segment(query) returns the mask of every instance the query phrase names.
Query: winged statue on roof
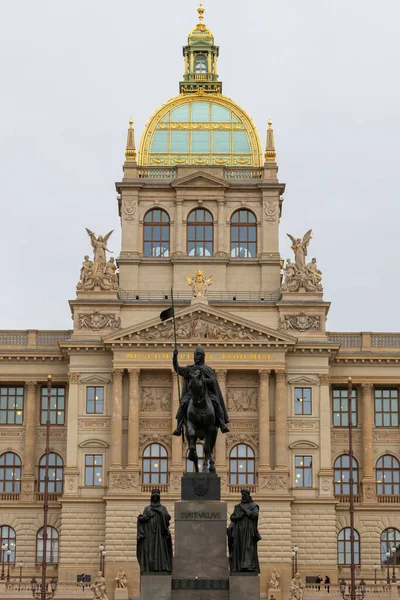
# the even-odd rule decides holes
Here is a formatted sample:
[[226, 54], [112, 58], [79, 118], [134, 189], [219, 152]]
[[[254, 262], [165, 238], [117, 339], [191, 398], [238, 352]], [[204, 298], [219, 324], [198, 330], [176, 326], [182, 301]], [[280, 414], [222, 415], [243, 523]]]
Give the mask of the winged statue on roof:
[[303, 270], [307, 267], [306, 266], [305, 258], [307, 255], [307, 248], [313, 235], [313, 231], [311, 229], [304, 234], [303, 238], [299, 237], [295, 238], [290, 234], [287, 234], [292, 242], [291, 248], [294, 252], [295, 256], [295, 263], [297, 268]]

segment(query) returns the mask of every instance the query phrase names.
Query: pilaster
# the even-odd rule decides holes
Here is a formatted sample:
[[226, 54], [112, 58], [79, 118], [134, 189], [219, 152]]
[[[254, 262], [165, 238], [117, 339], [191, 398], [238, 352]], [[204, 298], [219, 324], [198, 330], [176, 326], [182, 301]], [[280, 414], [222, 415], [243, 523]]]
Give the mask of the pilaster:
[[331, 421], [330, 398], [330, 379], [328, 374], [321, 374], [319, 379], [320, 387], [320, 461], [319, 482], [319, 495], [324, 498], [333, 496], [333, 475], [331, 449]]
[[175, 225], [175, 254], [180, 255], [184, 253], [183, 244], [183, 200], [177, 197], [176, 202]]
[[123, 369], [115, 369], [112, 374], [113, 378], [112, 401], [112, 413], [111, 436], [111, 459], [110, 470], [118, 470], [122, 469], [122, 390]]
[[217, 254], [225, 256], [227, 252], [225, 241], [226, 229], [226, 221], [225, 198], [218, 198], [218, 227], [217, 232], [218, 230], [217, 245]]
[[36, 400], [37, 382], [30, 381], [25, 384], [26, 395], [24, 415], [25, 427], [25, 431], [24, 466], [21, 484], [21, 501], [32, 501], [34, 497], [36, 447], [35, 443], [36, 421]]
[[132, 471], [139, 472], [139, 414], [140, 408], [139, 385], [140, 369], [128, 369], [129, 379], [129, 400], [128, 423], [128, 463], [127, 468]]
[[276, 469], [288, 471], [287, 457], [288, 453], [287, 413], [287, 373], [283, 370], [277, 370], [276, 375], [275, 413], [275, 428], [276, 450]]
[[270, 407], [269, 392], [270, 370], [259, 370], [259, 400], [258, 404], [259, 418], [259, 473], [267, 472], [271, 470], [270, 459]]
[[373, 391], [374, 387], [372, 383], [365, 383], [361, 385], [362, 391], [362, 430], [363, 452], [363, 474], [362, 485], [363, 503], [372, 503], [376, 502], [376, 492], [373, 468], [373, 434], [374, 414]]
[[[226, 446], [226, 435], [218, 431], [216, 445], [215, 449], [216, 459], [216, 470], [218, 475], [222, 478], [221, 483], [227, 480], [227, 469]], [[227, 370], [217, 370], [216, 373], [218, 382], [223, 398], [226, 399], [226, 392]]]
[[63, 496], [77, 496], [79, 493], [79, 471], [77, 462], [78, 450], [78, 425], [79, 403], [79, 393], [80, 373], [76, 372], [69, 372], [68, 409], [67, 444], [66, 460], [66, 464], [64, 472], [65, 483]]

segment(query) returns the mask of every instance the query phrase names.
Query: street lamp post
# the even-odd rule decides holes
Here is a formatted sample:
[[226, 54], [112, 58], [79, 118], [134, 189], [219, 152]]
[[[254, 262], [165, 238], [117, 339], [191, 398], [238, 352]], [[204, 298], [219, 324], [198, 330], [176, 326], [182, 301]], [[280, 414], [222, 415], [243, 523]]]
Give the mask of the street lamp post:
[[[99, 569], [103, 574], [103, 553], [105, 549], [104, 545], [102, 543], [99, 547], [100, 557], [100, 562]], [[104, 574], [103, 575], [104, 577]]]
[[0, 580], [5, 580], [4, 560], [4, 555], [8, 548], [8, 545], [4, 543], [1, 547], [1, 558], [2, 568], [1, 573]]
[[292, 560], [292, 578], [294, 578], [295, 574], [295, 558], [296, 552], [294, 550], [291, 552]]
[[19, 563], [19, 582], [21, 585], [22, 581], [22, 573], [23, 563], [21, 560]]
[[396, 548], [394, 545], [391, 549], [392, 553], [392, 583], [397, 583], [396, 574], [396, 569], [395, 571], [396, 565]]
[[105, 564], [106, 552], [104, 549], [102, 552], [102, 568], [103, 566], [102, 574], [103, 572], [103, 577], [105, 577]]
[[50, 583], [50, 591], [46, 580], [47, 568], [47, 545], [48, 513], [49, 495], [48, 491], [49, 475], [50, 434], [50, 412], [52, 388], [52, 378], [50, 374], [47, 379], [47, 400], [46, 423], [45, 446], [45, 464], [44, 483], [43, 506], [43, 534], [42, 538], [43, 542], [42, 568], [41, 579], [41, 584], [38, 585], [35, 576], [31, 581], [31, 589], [33, 597], [37, 600], [49, 600], [54, 597], [57, 585], [57, 580], [53, 577]]
[[390, 553], [388, 550], [386, 553], [387, 575], [387, 583], [389, 586], [390, 582]]
[[377, 571], [379, 567], [377, 563], [375, 563], [373, 567], [374, 569], [374, 584], [376, 587], [377, 583]]
[[6, 580], [8, 584], [10, 581], [10, 557], [12, 552], [9, 548], [6, 553], [7, 555], [7, 575]]
[[299, 549], [297, 545], [295, 545], [293, 549], [293, 550], [295, 553], [295, 560], [294, 558], [295, 566], [295, 575], [298, 571], [298, 551]]

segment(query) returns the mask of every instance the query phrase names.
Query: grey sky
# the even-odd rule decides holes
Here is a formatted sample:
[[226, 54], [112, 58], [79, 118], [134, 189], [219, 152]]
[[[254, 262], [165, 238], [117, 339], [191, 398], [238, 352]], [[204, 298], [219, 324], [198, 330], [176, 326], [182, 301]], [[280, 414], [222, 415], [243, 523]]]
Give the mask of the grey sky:
[[[91, 251], [85, 226], [99, 234], [116, 229], [108, 245], [118, 256], [120, 237], [114, 182], [121, 179], [128, 119], [134, 117], [137, 143], [146, 122], [153, 111], [176, 93], [183, 70], [182, 47], [196, 21], [197, 0], [113, 0], [17, 0], [0, 0], [0, 55], [2, 84], [0, 98], [0, 179], [2, 272], [1, 329], [70, 328], [72, 324], [67, 300], [73, 299], [83, 255]], [[288, 0], [205, 0], [206, 20], [220, 47], [219, 71], [225, 94], [241, 105], [254, 118], [264, 146], [268, 117], [273, 118], [281, 181], [287, 184], [280, 232], [282, 257], [291, 256], [287, 232], [297, 236], [312, 227], [315, 233], [309, 249], [324, 274], [325, 299], [332, 302], [328, 325], [329, 330], [399, 330], [397, 310], [400, 283], [397, 272], [400, 170], [398, 166], [400, 139], [398, 63], [400, 7], [398, 0]]]

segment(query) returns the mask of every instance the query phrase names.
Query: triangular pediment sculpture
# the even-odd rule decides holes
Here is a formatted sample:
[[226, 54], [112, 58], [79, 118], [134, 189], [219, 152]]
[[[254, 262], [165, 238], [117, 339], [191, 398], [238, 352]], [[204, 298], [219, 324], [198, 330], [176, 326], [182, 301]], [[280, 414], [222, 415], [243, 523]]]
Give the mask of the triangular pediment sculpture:
[[[292, 346], [296, 343], [297, 339], [291, 336], [260, 325], [226, 312], [209, 307], [197, 306], [192, 306], [176, 312], [176, 325], [178, 342], [217, 344], [241, 345], [245, 344], [273, 346]], [[153, 319], [148, 322], [136, 325], [103, 338], [105, 343], [125, 343], [129, 344], [143, 342], [156, 344], [174, 341], [173, 319], [162, 322], [158, 319]]]
[[200, 188], [198, 187], [207, 188], [227, 188], [231, 185], [229, 182], [222, 179], [209, 174], [204, 173], [197, 171], [189, 175], [178, 179], [177, 179], [171, 183], [171, 186], [175, 188]]

